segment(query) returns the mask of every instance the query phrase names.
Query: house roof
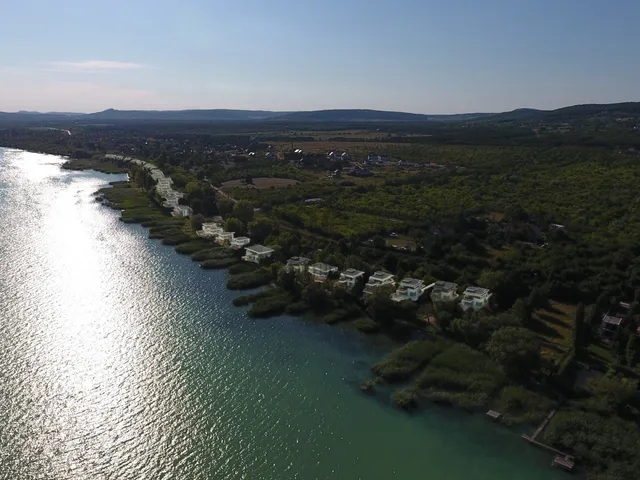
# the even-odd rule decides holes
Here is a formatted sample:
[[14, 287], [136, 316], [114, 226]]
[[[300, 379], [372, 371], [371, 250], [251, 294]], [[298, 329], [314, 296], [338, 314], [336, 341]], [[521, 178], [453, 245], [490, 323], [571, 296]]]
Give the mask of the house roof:
[[465, 294], [480, 295], [480, 296], [485, 295], [489, 293], [489, 289], [479, 287], [471, 286], [472, 287], [467, 287], [466, 291], [465, 289]]
[[254, 245], [245, 249], [249, 251], [253, 252], [257, 254], [265, 253], [269, 253], [273, 252], [273, 249], [262, 245]]
[[456, 283], [447, 282], [443, 281], [437, 281], [434, 287], [434, 291], [449, 291], [454, 290], [458, 287]]
[[370, 280], [371, 278], [374, 279], [383, 280], [388, 279], [388, 278], [393, 276], [392, 274], [387, 272], [381, 271], [376, 271], [375, 273], [371, 275]]
[[361, 271], [351, 268], [348, 269], [343, 272], [344, 277], [345, 276], [352, 277], [357, 277], [363, 275], [364, 275], [365, 272]]
[[607, 314], [603, 316], [603, 322], [612, 325], [620, 326], [623, 320], [621, 317], [612, 316]]
[[407, 278], [409, 277], [402, 279], [401, 284], [402, 286], [409, 287], [414, 287], [412, 288], [418, 287], [424, 283], [420, 280], [413, 278]]
[[312, 265], [308, 268], [312, 268], [316, 270], [325, 271], [338, 270], [338, 267], [330, 265], [323, 263], [316, 263]]
[[235, 236], [234, 241], [250, 241], [250, 238], [248, 237], [236, 237]]
[[304, 265], [309, 264], [311, 260], [308, 258], [295, 256], [297, 257], [292, 257], [288, 259], [287, 263], [290, 265]]

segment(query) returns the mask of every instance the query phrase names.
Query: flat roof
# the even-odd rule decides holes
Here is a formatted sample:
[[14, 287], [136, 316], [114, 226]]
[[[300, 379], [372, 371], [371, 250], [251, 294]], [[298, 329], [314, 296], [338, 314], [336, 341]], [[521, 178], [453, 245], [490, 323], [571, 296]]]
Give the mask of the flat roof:
[[434, 286], [434, 290], [445, 291], [450, 291], [456, 289], [457, 285], [456, 283], [447, 282], [443, 281], [437, 281]]
[[297, 256], [296, 257], [292, 257], [288, 259], [287, 263], [289, 264], [296, 265], [304, 265], [310, 263], [311, 259], [305, 257]]
[[613, 325], [621, 325], [623, 318], [609, 315], [607, 314], [608, 315], [604, 315], [603, 319], [604, 323], [610, 324]]
[[332, 270], [336, 270], [339, 268], [338, 267], [323, 263], [319, 262], [312, 265], [308, 268], [313, 268], [318, 270], [327, 271]]
[[394, 276], [390, 273], [382, 271], [377, 271], [373, 274], [372, 274], [370, 278], [379, 279], [385, 279], [389, 277], [390, 277]]
[[250, 238], [248, 237], [236, 237], [235, 236], [234, 241], [250, 241]]
[[419, 286], [424, 283], [420, 280], [413, 278], [406, 278], [402, 279], [401, 284], [402, 285], [410, 287], [415, 287]]
[[247, 251], [251, 251], [258, 254], [263, 253], [268, 253], [273, 252], [273, 249], [262, 245], [254, 245], [246, 248]]
[[343, 275], [352, 277], [356, 277], [364, 274], [366, 272], [361, 271], [351, 268], [349, 268], [343, 272]]
[[484, 295], [489, 293], [489, 290], [485, 288], [477, 287], [473, 286], [471, 287], [467, 287], [466, 291], [465, 289], [465, 294], [469, 294]]

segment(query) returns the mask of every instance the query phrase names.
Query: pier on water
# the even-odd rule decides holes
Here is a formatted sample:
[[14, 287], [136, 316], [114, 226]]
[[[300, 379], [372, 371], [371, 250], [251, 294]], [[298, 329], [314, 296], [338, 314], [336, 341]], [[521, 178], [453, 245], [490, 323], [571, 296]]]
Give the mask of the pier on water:
[[547, 415], [543, 421], [531, 436], [524, 434], [521, 437], [531, 444], [544, 449], [553, 453], [556, 455], [551, 465], [555, 467], [560, 467], [568, 471], [572, 471], [575, 466], [575, 461], [574, 457], [536, 440], [538, 436], [544, 429], [557, 411], [554, 409]]

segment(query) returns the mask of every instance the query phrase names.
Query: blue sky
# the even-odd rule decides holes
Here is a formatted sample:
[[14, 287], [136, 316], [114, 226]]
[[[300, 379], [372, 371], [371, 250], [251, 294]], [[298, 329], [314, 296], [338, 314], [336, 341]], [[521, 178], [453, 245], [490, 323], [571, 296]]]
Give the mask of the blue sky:
[[300, 110], [335, 108], [369, 108], [426, 113], [449, 113], [508, 110], [521, 107], [551, 108], [580, 103], [602, 103], [640, 100], [640, 28], [640, 0], [257, 0], [0, 0], [0, 111], [32, 110], [47, 111], [99, 111], [107, 108], [130, 109], [231, 108], [247, 109]]

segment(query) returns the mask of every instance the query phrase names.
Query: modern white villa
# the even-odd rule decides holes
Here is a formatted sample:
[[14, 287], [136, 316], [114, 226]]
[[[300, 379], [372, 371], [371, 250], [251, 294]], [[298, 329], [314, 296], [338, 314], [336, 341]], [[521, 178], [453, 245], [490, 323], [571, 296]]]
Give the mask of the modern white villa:
[[340, 274], [339, 283], [341, 285], [348, 288], [353, 288], [358, 280], [359, 279], [364, 277], [365, 272], [361, 271], [351, 268], [349, 268]]
[[431, 292], [431, 298], [434, 303], [441, 303], [452, 302], [456, 300], [459, 296], [457, 292], [457, 284], [448, 282], [441, 281], [437, 281], [434, 286]]
[[417, 301], [427, 289], [433, 286], [433, 284], [429, 286], [425, 286], [422, 280], [407, 277], [400, 282], [399, 287], [393, 295], [392, 293], [391, 299], [396, 302], [401, 302], [406, 300]]
[[187, 218], [192, 214], [192, 210], [189, 206], [183, 205], [176, 205], [173, 209], [172, 215], [175, 217], [182, 218]]
[[313, 277], [315, 281], [322, 282], [326, 281], [330, 273], [338, 272], [338, 267], [330, 265], [323, 263], [317, 263], [308, 267], [309, 272]]
[[231, 244], [234, 238], [235, 232], [222, 232], [216, 235], [216, 243], [221, 244], [219, 245], [228, 244], [226, 243]]
[[242, 257], [243, 260], [254, 263], [259, 263], [263, 260], [268, 258], [272, 255], [274, 251], [272, 248], [266, 247], [262, 245], [254, 245], [245, 248], [245, 256]]
[[211, 222], [209, 223], [203, 223], [202, 228], [203, 229], [195, 233], [200, 237], [205, 238], [211, 238], [216, 236], [224, 231], [222, 227], [220, 227], [217, 223]]
[[236, 237], [232, 239], [231, 243], [231, 247], [232, 249], [237, 250], [251, 243], [251, 239], [247, 237]]
[[311, 261], [311, 259], [304, 257], [295, 256], [288, 259], [286, 266], [286, 270], [290, 272], [292, 271], [297, 273], [301, 273], [307, 270], [307, 266]]
[[366, 282], [364, 293], [367, 294], [373, 294], [377, 288], [389, 285], [395, 286], [394, 276], [390, 273], [382, 271], [377, 271], [370, 276], [367, 283]]
[[492, 295], [488, 289], [477, 287], [467, 287], [463, 294], [463, 297], [460, 303], [462, 310], [465, 311], [469, 309], [479, 310], [485, 307], [488, 303], [491, 296]]

